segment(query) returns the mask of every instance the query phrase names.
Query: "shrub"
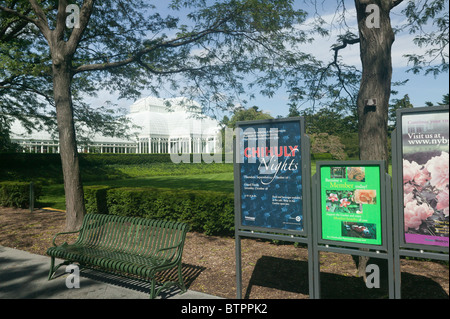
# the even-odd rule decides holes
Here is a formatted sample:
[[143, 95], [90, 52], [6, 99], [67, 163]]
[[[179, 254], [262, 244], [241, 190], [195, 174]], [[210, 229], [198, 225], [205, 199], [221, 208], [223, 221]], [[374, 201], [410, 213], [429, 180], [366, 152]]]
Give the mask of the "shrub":
[[107, 207], [106, 194], [109, 187], [107, 186], [84, 186], [84, 191], [85, 205], [87, 213], [103, 214], [107, 213]]
[[[0, 206], [11, 207], [26, 208], [30, 207], [30, 182], [21, 182], [11, 181], [9, 182], [0, 182]], [[34, 206], [36, 203], [36, 201], [42, 192], [42, 186], [39, 184], [34, 184]]]
[[170, 154], [107, 154], [89, 153], [79, 154], [80, 160], [80, 165], [83, 167], [101, 166], [108, 165], [142, 165], [154, 163], [167, 163], [171, 162]]
[[337, 136], [330, 135], [326, 133], [318, 133], [316, 134], [310, 134], [311, 142], [311, 153], [328, 153], [332, 155], [333, 159], [340, 160], [344, 160], [346, 156], [344, 150], [344, 146], [341, 142], [339, 137]]
[[[206, 191], [151, 188], [113, 188], [106, 190], [106, 210], [108, 214], [123, 216], [131, 216], [147, 218], [153, 218], [185, 222], [191, 225], [192, 230], [204, 233], [208, 235], [232, 235], [234, 231], [234, 194]], [[99, 189], [92, 188], [87, 194], [90, 202], [95, 207], [94, 200], [94, 193], [98, 193]], [[96, 208], [90, 208], [90, 211], [95, 211]]]
[[359, 157], [359, 140], [358, 133], [350, 133], [348, 134], [344, 134], [340, 136], [341, 141], [344, 146], [344, 149], [348, 159], [358, 159]]

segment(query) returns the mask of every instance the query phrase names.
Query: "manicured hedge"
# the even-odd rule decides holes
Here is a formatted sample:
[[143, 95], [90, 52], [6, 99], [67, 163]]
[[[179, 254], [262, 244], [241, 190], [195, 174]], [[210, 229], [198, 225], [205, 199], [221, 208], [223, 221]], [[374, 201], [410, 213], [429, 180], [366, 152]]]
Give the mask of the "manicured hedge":
[[170, 154], [111, 154], [87, 153], [79, 154], [80, 158], [80, 165], [86, 167], [91, 166], [114, 165], [142, 165], [154, 163], [167, 163], [171, 162]]
[[[30, 182], [18, 182], [12, 181], [10, 182], [0, 182], [0, 206], [9, 207], [27, 208], [30, 207]], [[34, 184], [34, 193], [35, 205], [37, 198], [42, 194], [42, 188], [40, 184]]]
[[86, 208], [88, 213], [104, 213], [122, 216], [131, 216], [147, 218], [154, 218], [177, 221], [181, 221], [189, 223], [194, 231], [202, 232], [208, 235], [233, 235], [234, 229], [234, 194], [206, 191], [165, 189], [157, 188], [113, 188], [109, 189], [104, 187], [91, 186], [85, 188], [85, 196]]
[[99, 214], [107, 212], [106, 199], [106, 193], [109, 188], [108, 186], [88, 186], [84, 188], [85, 207], [88, 213], [92, 213]]

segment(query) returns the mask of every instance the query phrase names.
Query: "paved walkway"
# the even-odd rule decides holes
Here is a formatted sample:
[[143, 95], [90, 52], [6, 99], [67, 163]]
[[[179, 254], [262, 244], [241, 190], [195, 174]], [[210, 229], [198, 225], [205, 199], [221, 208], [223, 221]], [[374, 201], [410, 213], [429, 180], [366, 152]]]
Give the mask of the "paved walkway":
[[[37, 255], [23, 251], [6, 247], [0, 246], [0, 299], [149, 299], [149, 294], [150, 284], [141, 282], [136, 280], [130, 280], [117, 276], [104, 274], [87, 269], [80, 271], [80, 288], [75, 288], [69, 289], [66, 285], [66, 279], [69, 274], [65, 272], [65, 266], [61, 267], [56, 273], [54, 279], [47, 281], [50, 264], [50, 258], [45, 256]], [[221, 299], [220, 298], [206, 294], [189, 290], [185, 293], [180, 295], [178, 288], [174, 287], [161, 292], [158, 298], [163, 299]]]

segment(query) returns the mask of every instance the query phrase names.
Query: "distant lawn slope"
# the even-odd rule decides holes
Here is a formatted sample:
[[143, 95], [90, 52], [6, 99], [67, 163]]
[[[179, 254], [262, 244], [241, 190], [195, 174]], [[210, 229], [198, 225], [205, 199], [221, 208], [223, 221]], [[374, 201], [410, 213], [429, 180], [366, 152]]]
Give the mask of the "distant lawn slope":
[[[176, 164], [171, 161], [169, 154], [79, 154], [80, 158], [80, 165], [83, 182], [92, 182], [156, 176], [179, 175], [188, 175], [233, 172], [233, 165], [222, 163], [182, 163]], [[59, 154], [38, 154], [15, 153], [11, 154], [0, 154], [0, 181], [16, 181], [39, 182], [45, 185], [58, 184], [63, 183], [63, 179], [60, 158]]]

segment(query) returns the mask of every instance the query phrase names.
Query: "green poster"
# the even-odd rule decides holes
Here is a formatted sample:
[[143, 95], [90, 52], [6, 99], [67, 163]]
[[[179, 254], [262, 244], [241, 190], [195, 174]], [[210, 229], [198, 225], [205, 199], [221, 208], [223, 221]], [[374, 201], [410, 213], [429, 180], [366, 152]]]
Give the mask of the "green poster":
[[329, 240], [362, 244], [378, 245], [382, 245], [380, 190], [380, 166], [322, 166], [320, 171], [321, 181], [321, 213], [322, 235], [322, 240]]

